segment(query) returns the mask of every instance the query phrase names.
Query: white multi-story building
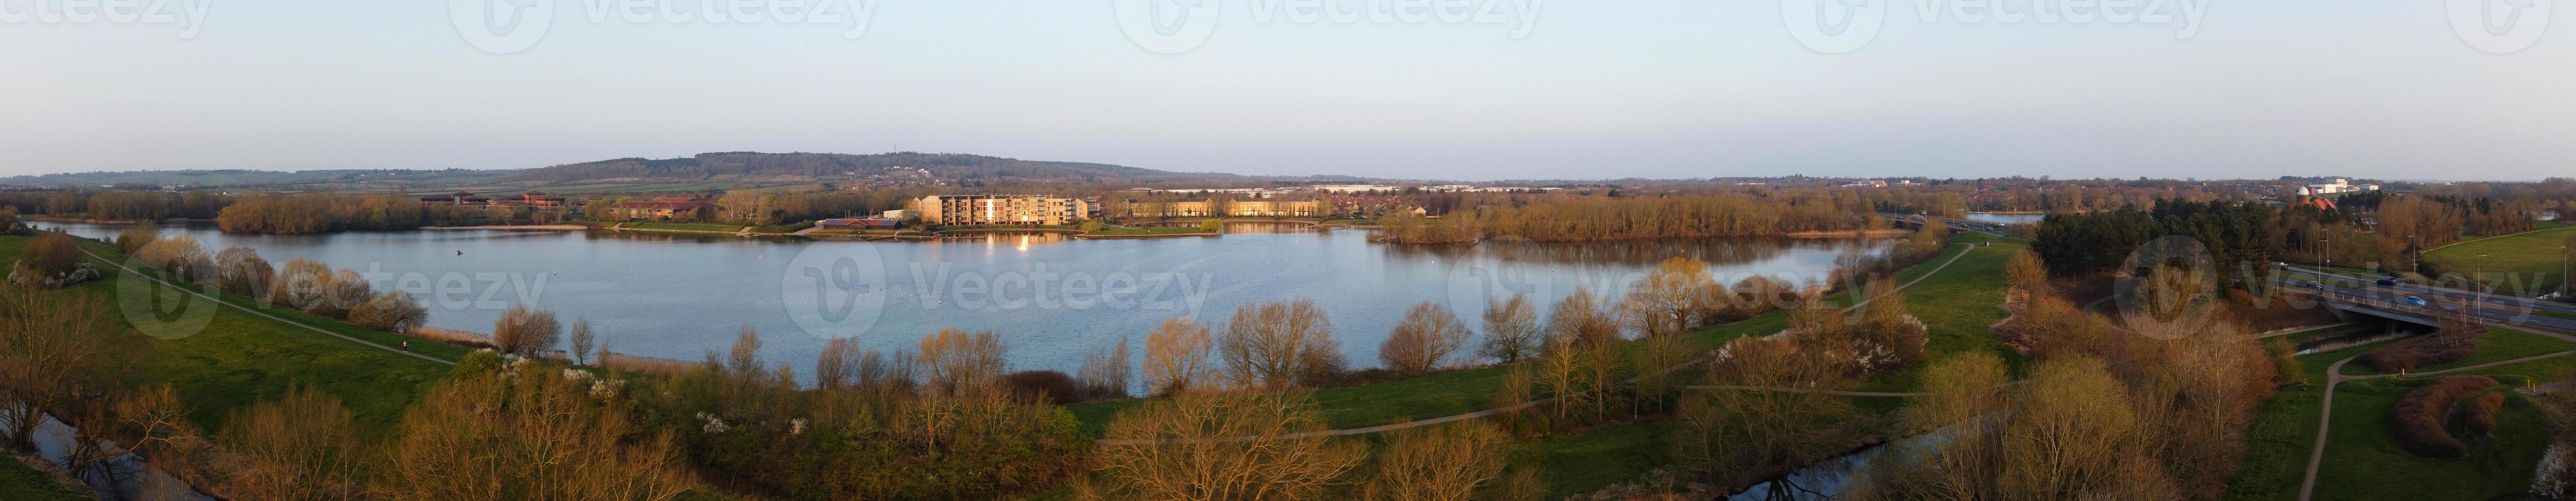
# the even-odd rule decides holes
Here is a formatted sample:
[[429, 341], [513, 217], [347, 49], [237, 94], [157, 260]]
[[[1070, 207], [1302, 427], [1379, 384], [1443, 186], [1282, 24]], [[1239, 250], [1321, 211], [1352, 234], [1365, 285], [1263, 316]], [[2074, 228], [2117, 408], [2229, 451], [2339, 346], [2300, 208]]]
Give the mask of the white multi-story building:
[[2377, 184], [2353, 184], [2346, 178], [2335, 178], [2329, 183], [2307, 185], [2301, 189], [2301, 195], [2323, 195], [2372, 191], [2379, 191], [2381, 186]]
[[1088, 203], [1081, 199], [1031, 195], [934, 195], [918, 199], [917, 208], [923, 221], [931, 224], [955, 226], [1009, 225], [1069, 225], [1083, 220], [1089, 214]]

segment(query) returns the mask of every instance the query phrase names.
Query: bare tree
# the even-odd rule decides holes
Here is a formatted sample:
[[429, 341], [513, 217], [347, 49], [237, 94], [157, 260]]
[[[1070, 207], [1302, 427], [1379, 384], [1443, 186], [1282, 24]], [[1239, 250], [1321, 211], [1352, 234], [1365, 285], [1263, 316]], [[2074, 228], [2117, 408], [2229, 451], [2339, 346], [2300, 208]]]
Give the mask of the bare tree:
[[[1120, 414], [1105, 433], [1108, 442], [1099, 448], [1100, 477], [1107, 485], [1096, 489], [1099, 496], [1126, 499], [1197, 499], [1222, 500], [1309, 499], [1324, 497], [1328, 487], [1363, 461], [1366, 451], [1360, 444], [1340, 441], [1315, 433], [1328, 428], [1308, 396], [1300, 394], [1259, 394], [1244, 392], [1188, 392], [1166, 402], [1152, 402]], [[1284, 437], [1274, 440], [1223, 440], [1232, 437]]]
[[828, 391], [843, 389], [851, 379], [852, 373], [859, 368], [852, 363], [858, 349], [851, 338], [834, 338], [827, 341], [815, 365], [818, 388]]
[[1619, 327], [1618, 316], [1603, 305], [1601, 300], [1586, 288], [1578, 288], [1575, 292], [1555, 304], [1552, 310], [1548, 327], [1548, 336], [1572, 339], [1578, 344], [1586, 345], [1610, 342], [1619, 339]]
[[1490, 297], [1483, 318], [1487, 339], [1480, 354], [1503, 363], [1514, 363], [1534, 353], [1542, 343], [1541, 326], [1534, 306], [1526, 294], [1516, 294], [1507, 300]]
[[1129, 361], [1129, 337], [1123, 335], [1116, 343], [1095, 348], [1086, 354], [1082, 367], [1078, 370], [1077, 377], [1083, 387], [1084, 397], [1094, 399], [1127, 397], [1134, 366]]
[[406, 292], [396, 291], [367, 301], [351, 311], [348, 316], [351, 323], [363, 327], [394, 332], [407, 332], [425, 323], [429, 313], [426, 307]]
[[1675, 257], [1662, 262], [1657, 269], [1632, 286], [1622, 304], [1627, 310], [1632, 327], [1643, 336], [1661, 336], [1681, 332], [1709, 320], [1709, 315], [1722, 291], [1706, 270], [1706, 263], [1694, 259]]
[[1005, 354], [1007, 347], [993, 331], [967, 332], [955, 329], [944, 329], [927, 336], [919, 343], [919, 357], [921, 367], [927, 370], [931, 387], [942, 394], [964, 396], [978, 395], [988, 390], [992, 390], [1005, 371]]
[[359, 462], [365, 453], [357, 439], [360, 435], [351, 412], [343, 407], [339, 398], [303, 385], [295, 385], [278, 401], [261, 402], [233, 411], [223, 432], [226, 444], [256, 461], [256, 467], [246, 469], [247, 474], [232, 484], [249, 498], [300, 501], [366, 500], [358, 475]]
[[755, 383], [766, 375], [767, 370], [759, 352], [762, 343], [756, 331], [746, 324], [739, 328], [737, 338], [730, 348], [726, 366], [731, 374], [735, 375], [746, 385]]
[[1400, 501], [1465, 501], [1484, 498], [1481, 491], [1501, 479], [1505, 464], [1505, 448], [1509, 437], [1486, 423], [1472, 421], [1448, 425], [1411, 428], [1395, 432], [1376, 460], [1376, 472], [1364, 487], [1364, 499]]
[[278, 271], [277, 278], [271, 281], [275, 293], [274, 304], [302, 310], [322, 303], [327, 293], [325, 287], [332, 278], [330, 269], [326, 264], [300, 258], [291, 260]]
[[573, 324], [569, 332], [570, 350], [577, 365], [588, 365], [588, 361], [595, 344], [596, 336], [586, 319], [577, 319]]
[[110, 371], [106, 363], [114, 348], [108, 332], [100, 328], [106, 315], [90, 298], [75, 294], [48, 294], [15, 287], [0, 287], [0, 423], [8, 426], [5, 435], [21, 450], [33, 450], [34, 430], [44, 413], [65, 411], [73, 399], [101, 382], [95, 379]]
[[1226, 362], [1234, 384], [1239, 387], [1282, 390], [1295, 386], [1301, 380], [1312, 380], [1320, 369], [1328, 369], [1338, 358], [1338, 350], [1326, 314], [1311, 301], [1302, 300], [1242, 306], [1236, 311], [1218, 345], [1220, 355]]
[[1443, 360], [1462, 347], [1472, 334], [1458, 318], [1446, 308], [1426, 301], [1409, 308], [1403, 319], [1380, 345], [1379, 357], [1389, 368], [1409, 376], [1421, 376], [1440, 367]]
[[271, 287], [275, 272], [271, 264], [250, 248], [237, 246], [225, 249], [216, 255], [214, 282], [223, 292], [254, 298], [264, 298]]
[[1146, 344], [1145, 381], [1151, 396], [1168, 396], [1190, 391], [1209, 373], [1208, 360], [1212, 342], [1207, 326], [1185, 318], [1166, 318], [1160, 327], [1148, 334]]
[[537, 357], [543, 355], [544, 351], [554, 349], [559, 342], [560, 326], [553, 312], [533, 310], [522, 304], [504, 312], [494, 325], [493, 341], [502, 351], [528, 357]]

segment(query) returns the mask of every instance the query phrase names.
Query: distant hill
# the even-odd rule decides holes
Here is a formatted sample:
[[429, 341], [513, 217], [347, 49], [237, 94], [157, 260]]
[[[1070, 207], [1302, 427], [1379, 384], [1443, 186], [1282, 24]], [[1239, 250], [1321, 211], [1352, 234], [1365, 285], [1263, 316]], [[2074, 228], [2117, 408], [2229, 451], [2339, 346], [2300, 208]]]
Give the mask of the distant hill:
[[116, 185], [288, 189], [312, 189], [316, 186], [329, 186], [341, 189], [395, 188], [405, 186], [427, 186], [477, 184], [515, 171], [454, 169], [424, 170], [404, 169], [277, 171], [227, 169], [221, 170], [132, 171], [67, 173], [0, 178], [0, 186], [73, 187], [94, 187]]
[[670, 159], [625, 158], [522, 170], [501, 178], [499, 182], [540, 182], [550, 184], [579, 184], [591, 182], [689, 182], [722, 181], [757, 183], [802, 182], [851, 179], [1014, 180], [1045, 182], [1079, 181], [1084, 182], [1150, 181], [1173, 182], [1236, 182], [1266, 179], [1225, 173], [1181, 173], [1098, 163], [1036, 161], [965, 154], [903, 152], [865, 155], [820, 153], [781, 153], [725, 152]]

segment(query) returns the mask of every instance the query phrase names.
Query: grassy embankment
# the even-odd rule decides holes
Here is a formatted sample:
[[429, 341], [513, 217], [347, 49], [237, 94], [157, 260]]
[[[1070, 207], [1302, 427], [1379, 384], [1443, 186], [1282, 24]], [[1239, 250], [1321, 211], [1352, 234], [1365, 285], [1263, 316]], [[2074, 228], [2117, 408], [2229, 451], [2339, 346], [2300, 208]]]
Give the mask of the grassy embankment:
[[2513, 280], [2498, 280], [2493, 284], [2500, 288], [2529, 293], [2555, 290], [2564, 279], [2564, 255], [2560, 250], [2576, 232], [2576, 224], [2542, 222], [2535, 228], [2540, 231], [2472, 240], [2439, 249], [2427, 254], [2425, 259], [2449, 259], [2459, 273], [2512, 273]]
[[[1935, 358], [1971, 350], [1990, 350], [2016, 361], [2020, 359], [1985, 330], [2004, 317], [2002, 267], [2009, 257], [2027, 247], [2016, 242], [1986, 235], [1961, 235], [1954, 242], [1991, 247], [1952, 247], [1929, 261], [1897, 274], [1900, 283], [1919, 278], [1963, 251], [1967, 253], [1938, 274], [1906, 290], [1911, 311], [1931, 328], [1927, 357]], [[1562, 497], [1636, 479], [1645, 472], [1670, 465], [1668, 440], [1673, 419], [1652, 418], [1629, 423], [1517, 441], [1510, 460], [1517, 467], [1538, 467], [1550, 485], [1552, 497]], [[1468, 413], [1489, 408], [1508, 367], [1487, 367], [1364, 386], [1318, 390], [1314, 393], [1328, 424], [1339, 430]], [[1689, 334], [1694, 348], [1705, 352], [1737, 337], [1767, 335], [1786, 328], [1788, 313], [1774, 312], [1744, 321], [1708, 328]], [[1067, 406], [1096, 435], [1117, 412], [1148, 400], [1127, 400]], [[1914, 388], [1916, 371], [1904, 369], [1875, 378], [1866, 386], [1879, 391], [1906, 391]], [[1896, 398], [1870, 398], [1864, 407], [1883, 410], [1894, 407]], [[1860, 296], [1856, 290], [1836, 297], [1840, 304], [1850, 304]]]
[[[106, 259], [92, 258], [104, 277], [64, 293], [86, 293], [108, 310], [119, 339], [129, 343], [123, 353], [136, 365], [123, 379], [130, 386], [169, 384], [190, 410], [190, 422], [209, 432], [220, 430], [231, 411], [252, 403], [281, 397], [291, 385], [304, 384], [340, 398], [371, 440], [391, 437], [403, 412], [449, 374], [449, 365], [375, 348], [310, 330], [308, 326], [390, 347], [401, 347], [408, 340], [410, 351], [441, 360], [458, 361], [469, 349], [360, 327], [290, 309], [273, 307], [239, 295], [217, 294], [227, 303], [252, 309], [217, 308], [205, 328], [193, 336], [166, 340], [143, 336], [117, 308], [118, 279], [126, 272], [113, 266], [124, 257], [105, 244], [81, 240], [82, 247]], [[32, 237], [0, 237], [0, 262], [14, 262]], [[727, 499], [706, 491], [691, 491], [681, 499]], [[212, 307], [200, 298], [190, 296], [191, 306]], [[0, 486], [0, 499], [22, 499], [9, 495], [8, 487]]]
[[[2001, 270], [2012, 255], [2027, 250], [2026, 244], [1989, 235], [1965, 234], [1953, 240], [1972, 244], [1995, 243], [1990, 247], [1977, 247], [1944, 270], [1906, 290], [1911, 312], [1926, 324], [1930, 333], [1925, 357], [1927, 361], [1965, 352], [1983, 350], [1999, 354], [2018, 371], [2025, 360], [1992, 335], [1988, 327], [2006, 316], [2001, 304], [2007, 286]], [[1550, 498], [1570, 496], [1637, 479], [1644, 472], [1673, 465], [1669, 452], [1673, 418], [1658, 418], [1523, 441], [1511, 460], [1514, 465], [1538, 467], [1550, 486]], [[1887, 373], [1871, 379], [1861, 391], [1908, 392], [1916, 390], [1919, 365]], [[1853, 399], [1862, 409], [1888, 413], [1903, 403], [1901, 398], [1870, 397]], [[1948, 258], [1949, 253], [1899, 275], [1900, 280], [1911, 280]], [[1771, 333], [1780, 327], [1774, 324], [1759, 332], [1739, 332], [1726, 336]]]
[[[2430, 379], [2409, 377], [2345, 382], [2337, 386], [2336, 405], [2324, 461], [2320, 467], [2314, 499], [2416, 501], [2513, 499], [2525, 492], [2553, 425], [2529, 397], [2507, 392], [2511, 400], [2500, 417], [2503, 430], [2494, 442], [2474, 445], [2469, 460], [2440, 460], [2417, 457], [2399, 448], [2386, 421], [2396, 399]], [[2243, 465], [2229, 483], [2227, 500], [2296, 500], [2315, 440], [2328, 366], [2390, 344], [2379, 342], [2298, 357], [2308, 383], [2284, 389], [2263, 405], [2249, 429]], [[2472, 366], [2576, 349], [2575, 343], [2517, 331], [2494, 329], [2480, 337], [2480, 351], [2470, 359], [2427, 369], [2438, 370]], [[2552, 381], [2576, 363], [2576, 355], [2448, 374], [2488, 375], [2509, 388]], [[2372, 372], [2358, 364], [2347, 364], [2343, 372], [2358, 375]]]
[[44, 473], [29, 467], [11, 458], [0, 457], [0, 499], [15, 501], [90, 501], [91, 497], [69, 490]]
[[[134, 367], [123, 380], [133, 386], [169, 384], [191, 410], [191, 422], [209, 430], [220, 429], [226, 416], [233, 410], [263, 399], [277, 399], [293, 384], [307, 384], [344, 400], [366, 432], [388, 434], [403, 410], [449, 372], [446, 365], [367, 347], [262, 316], [275, 316], [389, 346], [398, 346], [409, 337], [361, 328], [288, 309], [262, 306], [246, 298], [229, 297], [229, 303], [249, 306], [258, 313], [232, 308], [216, 308], [205, 328], [192, 336], [168, 340], [146, 337], [132, 327], [117, 303], [120, 271], [115, 262], [93, 258], [104, 278], [74, 288], [72, 293], [88, 294], [106, 309], [120, 339], [132, 343], [119, 352], [133, 361]], [[467, 350], [426, 341], [412, 343], [414, 351], [451, 361]], [[14, 262], [31, 237], [0, 237], [0, 262]], [[110, 259], [122, 259], [108, 246], [83, 240], [82, 247]], [[214, 308], [201, 298], [188, 297], [193, 307]]]

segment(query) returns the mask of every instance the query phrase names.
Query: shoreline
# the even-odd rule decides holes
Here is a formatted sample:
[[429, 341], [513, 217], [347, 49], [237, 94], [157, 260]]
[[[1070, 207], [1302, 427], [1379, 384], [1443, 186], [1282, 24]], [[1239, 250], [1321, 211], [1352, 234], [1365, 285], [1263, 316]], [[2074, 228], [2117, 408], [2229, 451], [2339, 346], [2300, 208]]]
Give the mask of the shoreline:
[[484, 226], [422, 227], [419, 230], [577, 230], [589, 230], [594, 228], [580, 225], [482, 225]]

